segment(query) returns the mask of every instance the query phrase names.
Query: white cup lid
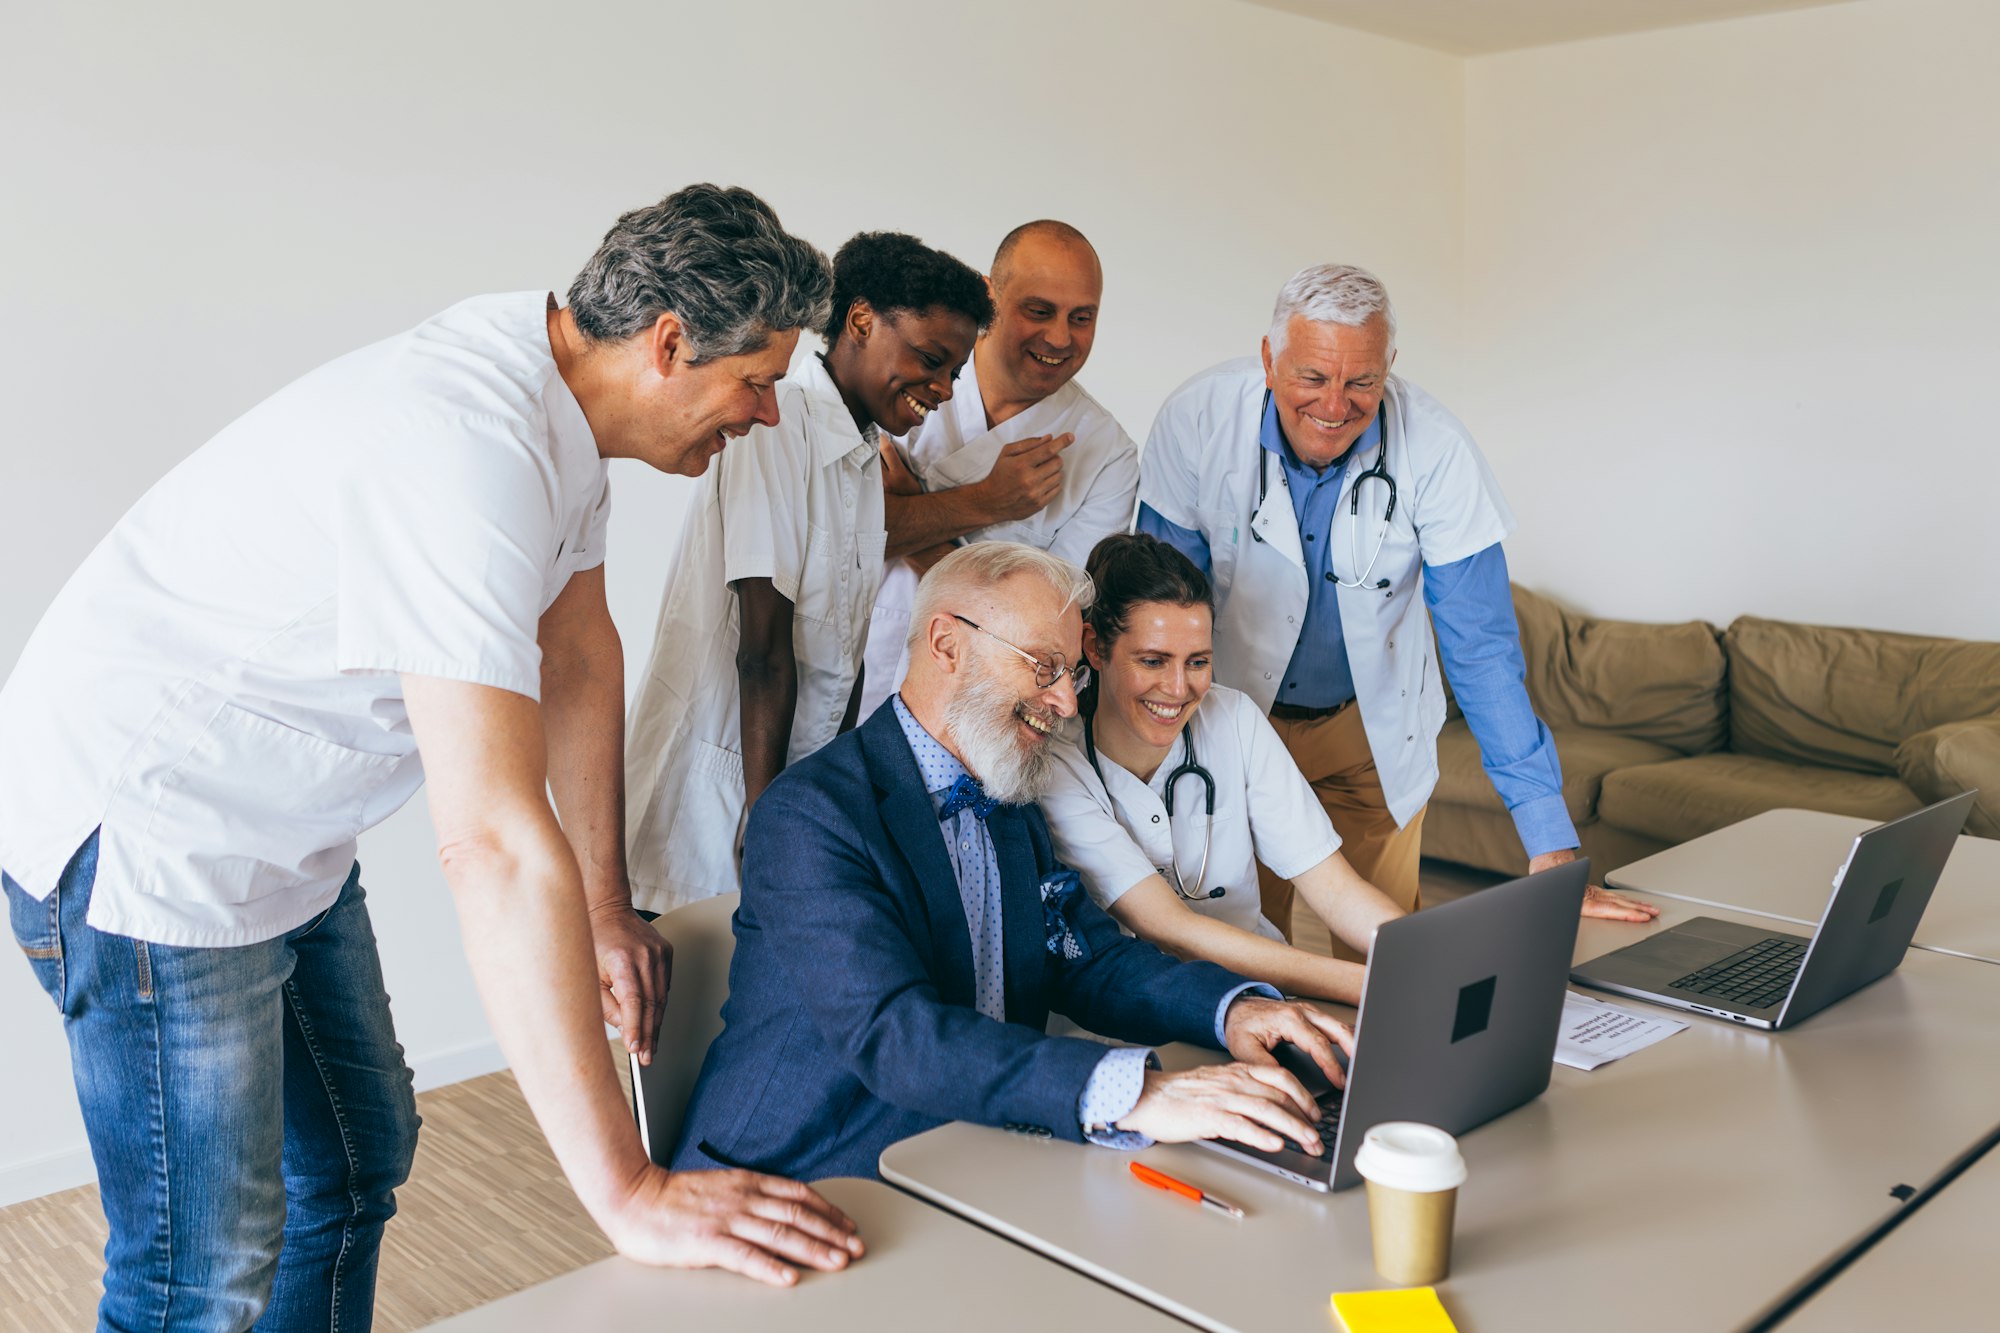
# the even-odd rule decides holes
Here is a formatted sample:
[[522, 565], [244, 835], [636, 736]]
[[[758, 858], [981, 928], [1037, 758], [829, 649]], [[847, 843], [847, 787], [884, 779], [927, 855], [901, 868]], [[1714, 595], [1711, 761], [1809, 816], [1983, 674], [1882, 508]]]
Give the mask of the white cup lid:
[[1467, 1178], [1467, 1168], [1452, 1136], [1438, 1128], [1413, 1122], [1388, 1122], [1371, 1127], [1355, 1157], [1354, 1167], [1365, 1179], [1388, 1188], [1423, 1193], [1459, 1188]]

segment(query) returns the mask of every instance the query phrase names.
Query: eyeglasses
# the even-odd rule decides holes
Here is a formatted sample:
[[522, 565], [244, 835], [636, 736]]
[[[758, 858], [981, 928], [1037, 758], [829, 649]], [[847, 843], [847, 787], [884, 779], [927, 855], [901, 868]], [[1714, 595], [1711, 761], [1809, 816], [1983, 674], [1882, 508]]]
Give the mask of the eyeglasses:
[[1053, 663], [1045, 662], [975, 622], [956, 613], [951, 613], [954, 619], [994, 639], [1034, 667], [1036, 686], [1041, 689], [1053, 688], [1067, 675], [1071, 680], [1073, 688], [1080, 690], [1089, 670], [1087, 663], [1080, 662], [1073, 666], [1065, 665], [1061, 655], [1057, 655]]

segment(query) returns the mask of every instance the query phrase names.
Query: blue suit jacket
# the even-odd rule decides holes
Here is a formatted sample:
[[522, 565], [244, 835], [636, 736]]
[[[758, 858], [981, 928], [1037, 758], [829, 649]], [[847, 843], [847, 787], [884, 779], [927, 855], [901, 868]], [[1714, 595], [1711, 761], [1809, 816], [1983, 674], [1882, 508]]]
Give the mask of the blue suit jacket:
[[1000, 807], [988, 820], [1001, 873], [1006, 1023], [976, 1013], [970, 933], [937, 815], [890, 702], [864, 723], [781, 774], [756, 803], [747, 828], [743, 887], [723, 1030], [707, 1053], [671, 1164], [676, 1169], [740, 1166], [801, 1179], [876, 1175], [878, 1156], [887, 1145], [953, 1119], [1082, 1139], [1077, 1102], [1105, 1047], [1092, 1041], [1044, 1035], [1050, 1010], [1066, 1014], [1090, 1030], [1149, 1045], [1179, 1040], [1214, 1046], [1217, 1007], [1244, 980], [1211, 963], [1183, 963], [1127, 936], [1082, 894], [1072, 923], [1088, 945], [1088, 957], [1068, 962], [1048, 952], [1039, 884], [1057, 865], [1043, 818], [1034, 807]]

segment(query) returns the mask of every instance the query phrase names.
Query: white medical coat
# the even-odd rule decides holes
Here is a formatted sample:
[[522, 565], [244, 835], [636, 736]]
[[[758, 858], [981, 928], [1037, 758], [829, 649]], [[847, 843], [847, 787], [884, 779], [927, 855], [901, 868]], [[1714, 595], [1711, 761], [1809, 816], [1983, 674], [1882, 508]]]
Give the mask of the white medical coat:
[[1149, 780], [1142, 780], [1099, 752], [1100, 779], [1079, 739], [1055, 742], [1050, 784], [1040, 803], [1059, 860], [1077, 870], [1093, 900], [1107, 908], [1153, 873], [1167, 874], [1175, 856], [1191, 893], [1208, 843], [1207, 872], [1199, 892], [1223, 886], [1222, 897], [1187, 903], [1195, 911], [1280, 942], [1284, 935], [1262, 915], [1256, 862], [1260, 861], [1282, 878], [1293, 879], [1337, 852], [1341, 842], [1309, 783], [1303, 778], [1259, 704], [1239, 691], [1214, 684], [1188, 721], [1196, 759], [1210, 774], [1217, 790], [1213, 820], [1205, 812], [1204, 789], [1197, 775], [1186, 774], [1174, 785], [1172, 811], [1166, 806], [1166, 781], [1187, 755], [1179, 740]]
[[794, 605], [793, 639], [798, 691], [786, 764], [812, 753], [837, 735], [861, 663], [870, 611], [881, 576], [886, 538], [879, 455], [872, 431], [864, 437], [818, 356], [799, 357], [779, 387], [780, 423], [755, 429], [723, 450], [699, 485], [665, 589], [651, 658], [630, 716], [627, 745], [628, 867], [635, 905], [656, 912], [738, 888], [734, 847], [745, 804], [736, 652], [741, 638], [733, 581], [767, 577]]
[[[1404, 825], [1423, 807], [1437, 781], [1436, 739], [1446, 711], [1432, 631], [1422, 596], [1422, 566], [1462, 560], [1507, 537], [1515, 521], [1486, 462], [1464, 426], [1430, 395], [1401, 377], [1390, 375], [1380, 409], [1399, 502], [1378, 557], [1374, 555], [1388, 488], [1373, 480], [1363, 489], [1358, 532], [1349, 506], [1355, 479], [1374, 464], [1382, 444], [1347, 461], [1327, 540], [1339, 579], [1351, 581], [1374, 559], [1362, 587], [1337, 590], [1345, 648], [1367, 736], [1391, 814]], [[1200, 373], [1169, 396], [1154, 422], [1143, 457], [1139, 500], [1171, 523], [1200, 532], [1208, 542], [1216, 594], [1216, 680], [1241, 690], [1268, 711], [1302, 632], [1308, 601], [1308, 576], [1299, 529], [1282, 466], [1259, 444], [1265, 385], [1261, 362], [1245, 357]], [[1260, 464], [1268, 483], [1260, 505]]]

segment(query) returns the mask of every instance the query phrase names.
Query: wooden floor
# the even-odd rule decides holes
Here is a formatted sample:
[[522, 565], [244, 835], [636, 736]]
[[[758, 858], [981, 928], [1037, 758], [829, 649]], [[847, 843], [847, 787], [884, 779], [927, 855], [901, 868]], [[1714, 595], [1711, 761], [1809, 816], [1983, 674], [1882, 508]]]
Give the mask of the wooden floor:
[[[606, 1257], [613, 1251], [571, 1192], [509, 1073], [501, 1072], [418, 1095], [424, 1123], [411, 1179], [398, 1194], [399, 1213], [386, 1230], [379, 1278], [375, 1329], [390, 1333], [414, 1329]], [[106, 1230], [95, 1186], [86, 1186], [0, 1209], [0, 1330], [65, 1333], [93, 1327]]]
[[[412, 1178], [398, 1194], [399, 1214], [386, 1230], [378, 1285], [377, 1330], [399, 1333], [480, 1305], [612, 1254], [610, 1245], [583, 1211], [561, 1174], [509, 1073], [501, 1072], [418, 1095], [424, 1125]], [[93, 1326], [106, 1230], [94, 1186], [86, 1186], [0, 1209], [0, 1330], [65, 1333]], [[1499, 877], [1426, 862], [1422, 882], [1425, 905], [1438, 905], [1492, 883]], [[1300, 912], [1297, 923], [1300, 946], [1313, 948], [1326, 934], [1310, 912]]]

